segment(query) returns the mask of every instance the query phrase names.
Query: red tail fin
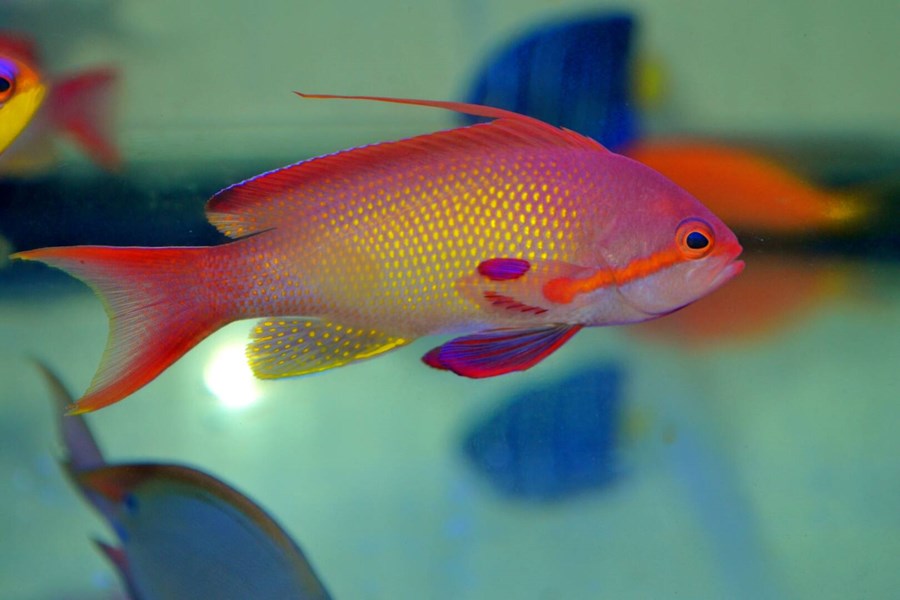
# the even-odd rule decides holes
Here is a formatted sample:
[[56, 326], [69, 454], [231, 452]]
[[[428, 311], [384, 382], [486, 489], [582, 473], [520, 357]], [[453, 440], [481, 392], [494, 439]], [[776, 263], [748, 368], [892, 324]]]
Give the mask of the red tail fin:
[[83, 73], [53, 85], [48, 103], [49, 112], [57, 127], [80, 144], [94, 161], [108, 170], [117, 170], [121, 164], [121, 158], [113, 138], [114, 105], [113, 98], [118, 78], [118, 72], [111, 68], [102, 68]]
[[77, 246], [41, 249], [15, 254], [13, 258], [40, 261], [65, 271], [87, 283], [103, 301], [111, 323], [106, 348], [96, 375], [84, 396], [71, 407], [70, 414], [85, 413], [117, 402], [145, 385], [200, 341], [227, 322], [227, 317], [218, 313], [208, 300], [208, 289], [202, 282], [202, 261], [204, 253], [214, 250], [209, 248], [159, 248]]

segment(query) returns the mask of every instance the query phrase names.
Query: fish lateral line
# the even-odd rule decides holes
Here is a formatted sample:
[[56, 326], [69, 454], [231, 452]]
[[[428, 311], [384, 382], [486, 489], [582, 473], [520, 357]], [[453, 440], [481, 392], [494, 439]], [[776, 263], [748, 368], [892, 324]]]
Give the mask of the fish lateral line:
[[620, 269], [600, 269], [590, 276], [583, 278], [559, 277], [548, 281], [543, 287], [543, 295], [552, 302], [560, 304], [570, 304], [578, 294], [589, 293], [610, 285], [623, 285], [635, 280], [654, 274], [683, 260], [683, 256], [675, 247], [651, 254], [650, 256], [636, 259]]

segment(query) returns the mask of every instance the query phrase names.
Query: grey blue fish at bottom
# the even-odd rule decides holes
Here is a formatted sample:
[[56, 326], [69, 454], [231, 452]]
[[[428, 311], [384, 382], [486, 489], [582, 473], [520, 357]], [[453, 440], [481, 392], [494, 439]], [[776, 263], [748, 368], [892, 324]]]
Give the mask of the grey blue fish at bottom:
[[100, 541], [95, 542], [117, 570], [131, 598], [138, 600], [169, 598], [214, 598], [218, 600], [257, 598], [294, 600], [330, 598], [329, 594], [298, 546], [277, 522], [249, 498], [212, 476], [192, 468], [169, 464], [132, 464], [108, 465], [83, 416], [61, 416], [73, 400], [59, 379], [47, 366], [38, 363], [56, 401], [60, 434], [67, 453], [66, 470], [84, 496], [100, 513], [116, 532], [120, 545], [116, 546]]

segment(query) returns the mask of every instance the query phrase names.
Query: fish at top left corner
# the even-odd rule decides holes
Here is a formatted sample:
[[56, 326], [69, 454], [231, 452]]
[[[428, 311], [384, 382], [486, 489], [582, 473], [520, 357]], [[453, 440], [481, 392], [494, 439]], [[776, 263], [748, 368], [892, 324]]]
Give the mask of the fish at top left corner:
[[0, 153], [6, 150], [26, 127], [44, 100], [47, 89], [41, 74], [34, 65], [34, 48], [25, 38], [3, 34], [0, 38]]
[[123, 158], [114, 139], [113, 116], [120, 76], [117, 69], [110, 66], [94, 67], [67, 77], [48, 77], [41, 62], [37, 45], [27, 36], [14, 32], [0, 31], [0, 176], [23, 177], [41, 172], [58, 161], [55, 140], [63, 136], [78, 145], [94, 163], [109, 171], [119, 170]]

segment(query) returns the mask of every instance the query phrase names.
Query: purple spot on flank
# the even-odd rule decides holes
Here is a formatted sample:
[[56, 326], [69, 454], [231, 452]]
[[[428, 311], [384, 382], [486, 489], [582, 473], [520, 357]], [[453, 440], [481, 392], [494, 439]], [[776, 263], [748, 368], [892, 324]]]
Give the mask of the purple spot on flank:
[[481, 262], [478, 266], [478, 272], [483, 276], [495, 281], [500, 281], [516, 279], [522, 276], [530, 270], [530, 264], [527, 260], [516, 258], [494, 258]]

